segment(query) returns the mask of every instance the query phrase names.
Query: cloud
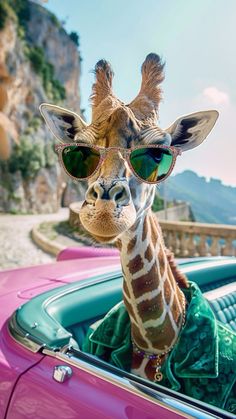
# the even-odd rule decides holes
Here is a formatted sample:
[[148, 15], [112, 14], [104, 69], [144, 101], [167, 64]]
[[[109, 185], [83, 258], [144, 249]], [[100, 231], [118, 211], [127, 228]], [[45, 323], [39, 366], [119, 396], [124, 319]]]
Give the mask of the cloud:
[[203, 90], [203, 96], [208, 100], [215, 105], [225, 104], [229, 104], [230, 100], [229, 95], [225, 92], [220, 90], [214, 86], [209, 86]]

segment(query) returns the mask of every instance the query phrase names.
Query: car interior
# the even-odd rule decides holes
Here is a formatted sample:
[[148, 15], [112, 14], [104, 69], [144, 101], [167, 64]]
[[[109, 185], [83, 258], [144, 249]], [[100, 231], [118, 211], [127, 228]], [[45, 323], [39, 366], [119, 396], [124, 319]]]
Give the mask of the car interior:
[[[46, 292], [35, 297], [15, 312], [14, 317], [14, 326], [23, 335], [27, 335], [27, 339], [36, 344], [38, 349], [46, 348], [53, 351], [70, 352], [75, 357], [91, 364], [99, 368], [106, 369], [118, 375], [130, 378], [135, 381], [137, 385], [148, 387], [150, 391], [160, 388], [158, 385], [124, 372], [91, 355], [83, 353], [80, 348], [90, 325], [102, 317], [116, 304], [122, 299], [122, 272], [117, 272], [80, 281]], [[189, 280], [197, 283], [211, 305], [217, 319], [229, 326], [232, 330], [236, 331], [236, 260], [232, 258], [211, 259], [193, 260], [180, 264], [180, 268], [187, 276]], [[173, 394], [172, 390], [161, 388], [167, 394]], [[178, 395], [179, 399], [184, 401], [188, 396]], [[214, 413], [216, 408], [210, 405], [208, 410]], [[37, 324], [36, 328], [32, 329], [32, 324]], [[234, 417], [226, 413], [226, 417]], [[199, 405], [199, 401], [193, 402]]]

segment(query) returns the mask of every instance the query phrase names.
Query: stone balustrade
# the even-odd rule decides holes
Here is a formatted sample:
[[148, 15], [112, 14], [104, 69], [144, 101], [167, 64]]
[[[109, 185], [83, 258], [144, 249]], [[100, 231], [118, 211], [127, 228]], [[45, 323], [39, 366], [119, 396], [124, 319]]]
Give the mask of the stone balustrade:
[[[236, 256], [236, 226], [229, 225], [209, 224], [193, 222], [172, 221], [162, 220], [159, 219], [159, 211], [156, 215], [164, 236], [166, 247], [170, 249], [175, 255], [177, 257], [185, 257], [214, 256]], [[70, 211], [69, 222], [72, 227], [81, 229], [81, 224], [79, 218], [79, 213], [82, 202], [74, 202], [69, 207]]]
[[168, 248], [174, 253], [176, 257], [187, 257], [210, 256], [236, 256], [236, 226], [226, 225], [198, 223], [194, 222], [166, 221], [159, 221], [161, 226], [166, 246]]

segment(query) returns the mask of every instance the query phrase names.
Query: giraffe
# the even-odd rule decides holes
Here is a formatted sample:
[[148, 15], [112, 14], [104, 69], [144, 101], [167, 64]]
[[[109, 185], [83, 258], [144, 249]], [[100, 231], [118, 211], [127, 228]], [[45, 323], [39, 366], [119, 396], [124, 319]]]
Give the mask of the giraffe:
[[50, 104], [41, 104], [40, 110], [49, 128], [59, 141], [64, 144], [75, 143], [94, 145], [103, 149], [106, 153], [101, 165], [89, 178], [85, 199], [80, 211], [80, 219], [83, 226], [95, 240], [101, 243], [114, 243], [120, 251], [121, 264], [123, 272], [123, 299], [128, 312], [131, 324], [131, 337], [133, 345], [131, 372], [153, 381], [162, 381], [161, 366], [176, 343], [185, 320], [186, 302], [182, 289], [188, 286], [187, 278], [178, 270], [172, 254], [166, 249], [160, 227], [151, 210], [156, 185], [142, 181], [133, 174], [125, 157], [125, 150], [133, 148], [140, 144], [151, 145], [173, 146], [180, 151], [190, 150], [202, 143], [213, 127], [218, 117], [218, 112], [214, 110], [196, 112], [179, 118], [168, 128], [164, 130], [157, 125], [159, 106], [162, 96], [161, 84], [164, 79], [164, 64], [157, 54], [151, 53], [146, 58], [142, 66], [142, 79], [140, 91], [133, 101], [125, 105], [112, 91], [113, 70], [107, 61], [101, 60], [95, 65], [95, 81], [93, 85], [91, 98], [92, 104], [92, 124], [86, 124], [78, 114]]

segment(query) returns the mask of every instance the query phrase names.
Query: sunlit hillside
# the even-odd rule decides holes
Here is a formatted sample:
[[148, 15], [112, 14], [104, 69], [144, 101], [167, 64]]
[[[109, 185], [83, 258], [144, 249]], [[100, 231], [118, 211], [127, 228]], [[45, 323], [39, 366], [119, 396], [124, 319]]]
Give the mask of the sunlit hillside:
[[[196, 221], [202, 222], [226, 224], [236, 224], [236, 188], [223, 185], [219, 179], [210, 179], [208, 182], [205, 177], [201, 177], [192, 171], [184, 171], [184, 172], [171, 177], [166, 182], [166, 198], [169, 200], [181, 200], [189, 202], [191, 205]], [[160, 187], [160, 193], [163, 197], [163, 186]]]

